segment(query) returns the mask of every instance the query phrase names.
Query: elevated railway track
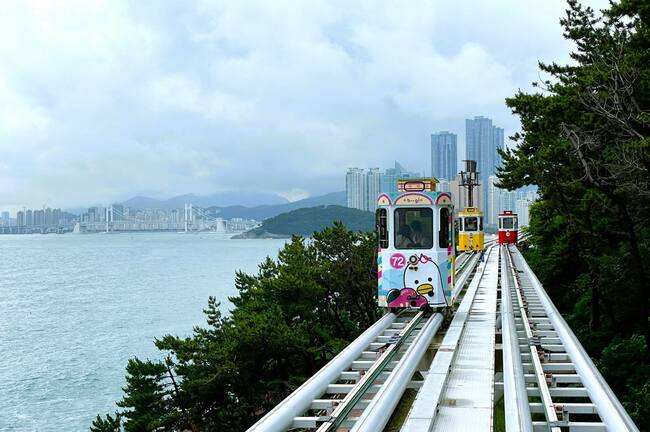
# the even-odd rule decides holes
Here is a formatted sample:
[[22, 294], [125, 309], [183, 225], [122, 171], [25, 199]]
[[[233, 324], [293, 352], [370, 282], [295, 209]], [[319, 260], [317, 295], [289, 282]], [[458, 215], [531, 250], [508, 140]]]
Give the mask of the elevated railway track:
[[502, 398], [506, 430], [510, 432], [563, 431], [634, 431], [638, 430], [550, 300], [539, 282], [515, 246], [499, 246], [490, 241], [484, 254], [462, 254], [456, 262], [454, 298], [462, 298], [441, 340], [434, 344], [434, 337], [442, 332], [443, 314], [408, 309], [386, 314], [331, 361], [248, 430], [270, 432], [291, 430], [376, 432], [384, 430], [407, 388], [414, 389], [417, 394], [401, 427], [402, 432], [431, 431], [494, 431], [497, 401]]

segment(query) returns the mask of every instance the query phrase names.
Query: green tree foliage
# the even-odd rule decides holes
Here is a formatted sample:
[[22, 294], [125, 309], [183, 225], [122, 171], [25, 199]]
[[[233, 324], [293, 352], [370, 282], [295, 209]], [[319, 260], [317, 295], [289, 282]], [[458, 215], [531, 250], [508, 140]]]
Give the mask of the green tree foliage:
[[93, 422], [90, 428], [90, 432], [122, 432], [121, 425], [120, 414], [116, 413], [114, 418], [109, 413], [103, 419], [99, 414]]
[[522, 131], [512, 137], [520, 143], [517, 149], [502, 154], [505, 163], [499, 174], [501, 186], [512, 189], [531, 184], [537, 185], [541, 199], [531, 208], [531, 247], [526, 253], [530, 263], [588, 351], [595, 358], [603, 373], [639, 426], [650, 429], [650, 417], [647, 407], [650, 378], [649, 361], [647, 342], [650, 335], [649, 307], [650, 243], [650, 70], [650, 8], [646, 2], [624, 0], [599, 13], [570, 0], [566, 16], [562, 21], [565, 37], [575, 43], [572, 65], [540, 64], [541, 70], [549, 76], [548, 80], [538, 84], [539, 92], [531, 94], [521, 92], [506, 102], [521, 119]]
[[172, 394], [168, 389], [169, 385], [166, 381], [168, 370], [162, 362], [144, 361], [135, 358], [129, 360], [126, 367], [127, 375], [126, 379], [127, 383], [123, 390], [126, 396], [116, 404], [124, 409], [120, 414], [125, 419], [124, 426], [125, 432], [146, 432], [162, 430], [176, 424], [177, 416], [173, 404]]
[[334, 205], [329, 205], [293, 210], [265, 220], [261, 226], [254, 231], [263, 232], [288, 236], [295, 235], [310, 236], [313, 232], [322, 230], [327, 227], [332, 225], [335, 221], [339, 221], [353, 231], [374, 231], [374, 214], [366, 211]]
[[[295, 236], [280, 250], [277, 260], [267, 259], [261, 263], [257, 275], [238, 273], [235, 284], [239, 295], [230, 299], [234, 306], [229, 316], [223, 317], [216, 298], [210, 298], [206, 309], [207, 327], [195, 327], [192, 335], [184, 338], [168, 335], [156, 341], [156, 346], [168, 357], [166, 362], [143, 362], [136, 359], [130, 360], [127, 366], [127, 384], [124, 397], [118, 404], [122, 409], [124, 431], [163, 431], [192, 430], [242, 431], [257, 420], [319, 369], [380, 316], [376, 304], [376, 243], [373, 234], [349, 231], [339, 222], [307, 239]], [[94, 425], [96, 432], [110, 430], [99, 416]]]

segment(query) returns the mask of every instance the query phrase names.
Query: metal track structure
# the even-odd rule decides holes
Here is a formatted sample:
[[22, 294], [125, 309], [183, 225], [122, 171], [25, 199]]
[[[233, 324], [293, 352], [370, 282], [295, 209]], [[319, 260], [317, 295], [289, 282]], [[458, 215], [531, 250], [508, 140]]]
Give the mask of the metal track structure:
[[[516, 247], [509, 245], [488, 247], [484, 257], [478, 254], [463, 254], [457, 261], [456, 282], [461, 288], [477, 268], [442, 342], [429, 366], [424, 363], [425, 354], [442, 322], [442, 315], [410, 310], [386, 314], [300, 387], [250, 428], [249, 432], [275, 432], [296, 429], [322, 431], [377, 432], [384, 429], [407, 387], [419, 390], [401, 432], [451, 430], [492, 431], [496, 389], [503, 387], [506, 429], [510, 432], [639, 431], [555, 307]], [[501, 288], [501, 322], [503, 354], [503, 384], [495, 381], [495, 359], [497, 324], [498, 284]], [[417, 380], [417, 371], [425, 380]]]
[[502, 264], [501, 271], [504, 380], [504, 397], [506, 428], [507, 432], [532, 431], [577, 431], [639, 431], [551, 301], [539, 281], [525, 261], [516, 247], [501, 246]]
[[[414, 374], [420, 370], [421, 360], [442, 323], [444, 317], [438, 313], [427, 313], [411, 310], [403, 310], [397, 314], [391, 313], [385, 315], [356, 339], [326, 365], [250, 428], [249, 432], [276, 432], [294, 429], [315, 430], [319, 432], [342, 430], [351, 431], [366, 430], [375, 432], [383, 429], [407, 388], [418, 388], [423, 382], [413, 379]], [[478, 261], [478, 255], [464, 254], [459, 256], [457, 276], [459, 283], [464, 283]]]
[[497, 247], [489, 247], [485, 255], [485, 262], [479, 266], [436, 354], [430, 365], [423, 384], [402, 427], [401, 432], [442, 431], [454, 430], [463, 431], [486, 431], [491, 429], [493, 421], [495, 360], [494, 359], [499, 255]]

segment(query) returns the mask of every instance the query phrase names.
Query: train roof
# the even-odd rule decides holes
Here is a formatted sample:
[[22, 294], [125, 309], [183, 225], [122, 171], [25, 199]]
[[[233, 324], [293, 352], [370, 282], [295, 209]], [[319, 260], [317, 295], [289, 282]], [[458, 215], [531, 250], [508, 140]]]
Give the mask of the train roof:
[[381, 193], [377, 199], [377, 204], [379, 207], [394, 206], [424, 206], [439, 205], [452, 206], [452, 194], [448, 192], [430, 191], [419, 191], [417, 192], [401, 192]]
[[466, 207], [461, 210], [458, 211], [458, 216], [477, 216], [477, 215], [481, 216], [483, 213], [476, 207]]

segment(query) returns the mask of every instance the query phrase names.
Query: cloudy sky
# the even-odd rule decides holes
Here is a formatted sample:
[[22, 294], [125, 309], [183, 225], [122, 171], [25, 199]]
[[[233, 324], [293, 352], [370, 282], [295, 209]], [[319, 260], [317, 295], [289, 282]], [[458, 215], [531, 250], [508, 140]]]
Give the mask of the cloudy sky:
[[121, 200], [137, 195], [163, 197], [192, 192], [201, 194], [237, 190], [255, 190], [279, 194], [294, 199], [343, 189], [346, 167], [389, 167], [396, 158], [409, 169], [429, 173], [429, 133], [441, 130], [455, 131], [464, 150], [464, 119], [477, 115], [489, 116], [510, 135], [519, 125], [504, 104], [504, 99], [539, 79], [537, 61], [567, 61], [571, 47], [562, 37], [558, 21], [566, 6], [562, 0], [366, 1], [183, 1], [65, 1], [3, 1], [0, 16], [0, 209], [42, 205], [70, 207]]

